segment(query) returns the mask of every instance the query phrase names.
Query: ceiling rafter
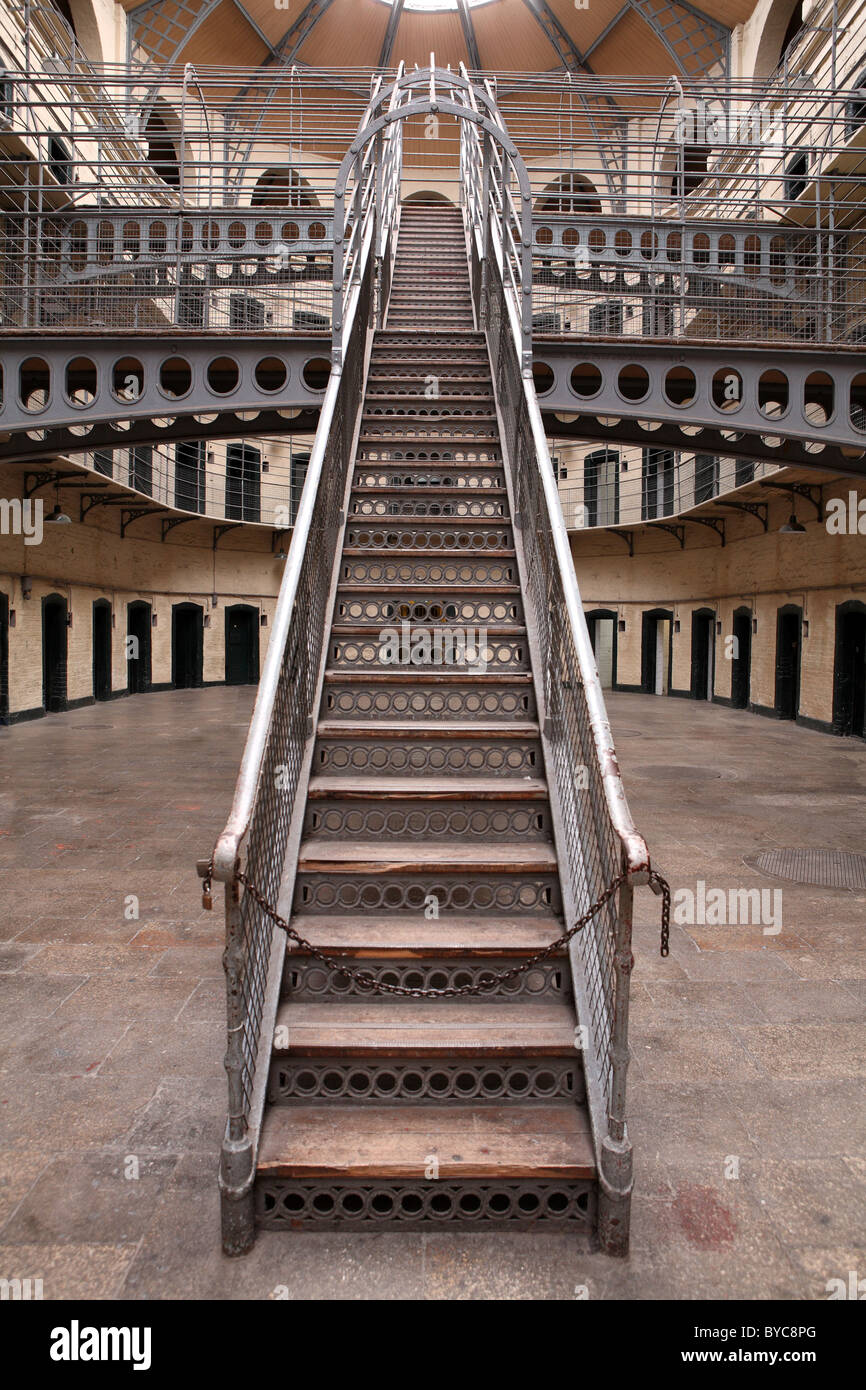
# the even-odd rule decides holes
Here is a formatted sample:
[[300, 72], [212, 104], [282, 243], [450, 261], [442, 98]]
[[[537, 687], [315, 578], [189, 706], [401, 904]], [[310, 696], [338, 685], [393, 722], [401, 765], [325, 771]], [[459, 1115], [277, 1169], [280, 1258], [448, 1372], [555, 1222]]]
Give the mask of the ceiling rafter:
[[468, 53], [470, 70], [480, 71], [482, 66], [474, 27], [469, 9], [468, 0], [456, 0]]

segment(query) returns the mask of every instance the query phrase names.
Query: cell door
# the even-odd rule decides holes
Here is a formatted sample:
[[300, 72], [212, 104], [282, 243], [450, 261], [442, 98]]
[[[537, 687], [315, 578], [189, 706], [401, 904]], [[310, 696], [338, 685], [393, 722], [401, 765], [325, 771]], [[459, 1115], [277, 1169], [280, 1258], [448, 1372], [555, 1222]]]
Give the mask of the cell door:
[[225, 641], [226, 683], [236, 685], [257, 683], [259, 671], [258, 626], [258, 611], [247, 605], [232, 605], [225, 610]]
[[67, 708], [67, 601], [59, 595], [51, 595], [43, 600], [42, 614], [43, 686], [43, 707], [46, 712], [60, 712]]
[[799, 707], [802, 611], [799, 607], [787, 606], [778, 610], [777, 625], [776, 675], [775, 710], [780, 719], [796, 719]]
[[197, 688], [203, 685], [203, 611], [200, 605], [184, 603], [172, 606], [172, 685], [177, 689]]
[[866, 732], [866, 607], [855, 602], [837, 607], [834, 671], [834, 701], [833, 720], [834, 730], [843, 735], [865, 736]]
[[93, 604], [92, 617], [92, 664], [93, 694], [96, 702], [110, 699], [112, 686], [111, 673], [111, 609], [107, 600], [98, 600]]

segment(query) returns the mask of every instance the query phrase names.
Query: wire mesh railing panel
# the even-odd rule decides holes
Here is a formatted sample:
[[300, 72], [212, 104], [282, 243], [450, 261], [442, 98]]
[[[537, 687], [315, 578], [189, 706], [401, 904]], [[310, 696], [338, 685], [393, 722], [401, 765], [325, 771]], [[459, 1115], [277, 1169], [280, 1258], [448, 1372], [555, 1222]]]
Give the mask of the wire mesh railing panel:
[[[324, 454], [313, 519], [304, 553], [276, 686], [272, 693], [265, 750], [259, 767], [245, 841], [245, 871], [269, 903], [279, 901], [291, 823], [295, 811], [305, 750], [309, 739], [321, 656], [327, 631], [327, 607], [335, 556], [335, 545], [350, 463], [355, 421], [360, 404], [363, 384], [364, 348], [371, 307], [372, 263], [368, 263], [362, 282]], [[272, 923], [249, 893], [241, 899], [238, 957], [229, 986], [238, 990], [240, 1083], [243, 1099], [243, 1119], [249, 1115], [262, 1038], [261, 1029], [273, 930]]]
[[[570, 893], [570, 907], [575, 916], [584, 913], [623, 869], [623, 849], [611, 819], [585, 691], [585, 676], [568, 619], [559, 561], [553, 540], [529, 414], [525, 405], [519, 360], [509, 325], [503, 285], [492, 266], [485, 278], [484, 315], [504, 429], [503, 443], [510, 464], [515, 512], [524, 551], [529, 606], [535, 618], [535, 633], [543, 678], [548, 756], [548, 775], [556, 787], [561, 835], [557, 842], [564, 890]], [[611, 901], [574, 940], [589, 1010], [585, 1050], [595, 1055], [596, 1073], [605, 1106], [611, 1100], [613, 1063], [612, 1048], [616, 995], [614, 964], [619, 928], [616, 906]]]

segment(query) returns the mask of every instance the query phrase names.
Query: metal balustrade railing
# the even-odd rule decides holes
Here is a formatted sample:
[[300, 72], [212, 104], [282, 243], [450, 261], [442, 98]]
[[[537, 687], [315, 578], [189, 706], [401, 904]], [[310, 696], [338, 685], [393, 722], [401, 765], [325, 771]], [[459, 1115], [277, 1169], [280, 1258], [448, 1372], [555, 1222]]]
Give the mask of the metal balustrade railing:
[[521, 311], [524, 284], [509, 267], [507, 223], [513, 214], [509, 202], [470, 175], [467, 165], [484, 157], [471, 129], [464, 137], [462, 186], [468, 190], [464, 211], [477, 311], [487, 335], [508, 478], [536, 662], [542, 683], [541, 713], [545, 756], [566, 922], [583, 915], [623, 871], [629, 875], [617, 894], [572, 941], [570, 948], [586, 1075], [588, 1104], [599, 1167], [601, 1240], [610, 1251], [626, 1249], [632, 1165], [625, 1120], [625, 1102], [633, 884], [647, 879], [648, 849], [632, 823], [621, 781], [592, 648], [577, 585], [548, 446], [525, 353], [526, 333]]
[[74, 464], [94, 473], [94, 486], [108, 480], [139, 495], [129, 502], [130, 506], [154, 503], [159, 507], [231, 522], [256, 523], [279, 530], [289, 530], [294, 525], [312, 447], [311, 439], [259, 436], [217, 441], [188, 440], [168, 445], [138, 445], [82, 451], [74, 455]]
[[669, 519], [674, 521], [696, 508], [732, 498], [732, 509], [742, 504], [736, 501], [737, 490], [779, 472], [780, 465], [703, 453], [683, 454], [678, 450], [648, 447], [644, 449], [596, 443], [578, 445], [574, 440], [551, 438], [547, 439], [557, 478], [561, 508], [567, 529], [577, 531], [629, 526]]

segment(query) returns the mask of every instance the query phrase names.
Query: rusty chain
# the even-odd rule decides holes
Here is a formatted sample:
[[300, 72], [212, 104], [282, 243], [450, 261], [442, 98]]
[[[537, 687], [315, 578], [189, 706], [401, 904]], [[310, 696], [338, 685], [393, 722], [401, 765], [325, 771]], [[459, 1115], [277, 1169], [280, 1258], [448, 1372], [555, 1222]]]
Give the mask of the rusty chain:
[[[625, 870], [603, 891], [592, 906], [561, 936], [507, 971], [488, 971], [478, 983], [434, 989], [399, 985], [377, 980], [372, 974], [350, 968], [344, 958], [334, 957], [316, 947], [292, 928], [267, 901], [252, 880], [241, 870], [236, 871], [235, 881], [242, 884], [267, 917], [293, 941], [298, 948], [329, 968], [337, 971], [371, 993], [384, 993], [415, 998], [451, 998], [485, 993], [525, 973], [567, 945], [601, 910], [628, 879], [637, 872], [647, 872], [647, 882], [662, 899], [660, 939], [660, 955], [665, 958], [669, 955], [670, 888], [663, 876], [650, 868], [642, 870]], [[212, 885], [213, 863], [212, 859], [207, 865], [202, 886], [203, 907], [212, 908]]]

